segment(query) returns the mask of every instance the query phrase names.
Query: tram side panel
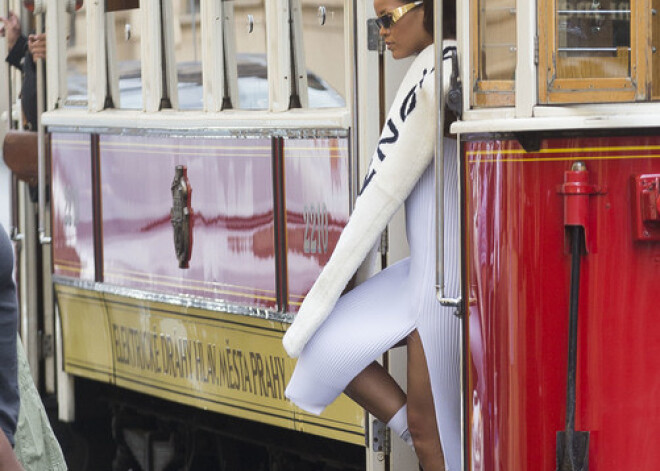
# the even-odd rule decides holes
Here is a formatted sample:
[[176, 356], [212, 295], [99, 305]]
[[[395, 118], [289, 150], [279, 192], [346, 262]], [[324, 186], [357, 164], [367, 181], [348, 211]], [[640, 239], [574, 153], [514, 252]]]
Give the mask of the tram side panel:
[[[278, 302], [278, 273], [287, 273], [286, 281], [296, 294], [304, 295], [329, 256], [348, 215], [348, 147], [346, 138], [293, 139], [271, 138], [202, 138], [105, 134], [95, 136], [56, 132], [53, 136], [53, 172], [55, 288], [63, 326], [64, 366], [67, 372], [188, 405], [357, 444], [364, 444], [364, 412], [344, 397], [319, 417], [305, 414], [285, 399], [284, 390], [295, 364], [283, 351], [281, 340], [286, 324]], [[177, 166], [186, 167], [192, 239], [189, 268], [181, 268], [175, 247], [174, 210], [177, 206], [175, 174]], [[276, 258], [275, 218], [285, 221], [287, 260]], [[99, 184], [100, 203], [96, 221], [88, 221], [94, 212], [88, 195]], [[274, 192], [281, 192], [289, 211], [287, 217], [276, 214]], [[93, 154], [98, 153], [98, 178], [91, 171]], [[272, 172], [284, 174], [280, 185]], [[88, 227], [98, 225], [96, 233]]]
[[53, 213], [53, 256], [54, 274], [85, 281], [95, 281], [95, 260], [91, 147], [91, 134], [54, 133], [51, 140]]
[[286, 205], [288, 292], [288, 312], [296, 312], [305, 296], [329, 259], [349, 216], [349, 159], [348, 142], [346, 138], [331, 137], [312, 139], [284, 139]]
[[587, 252], [581, 256], [577, 374], [576, 430], [590, 432], [589, 469], [595, 471], [621, 468], [647, 469], [660, 460], [660, 451], [652, 442], [660, 432], [660, 411], [656, 405], [660, 379], [654, 372], [660, 368], [660, 326], [657, 322], [657, 280], [660, 273], [660, 222], [659, 215], [660, 139], [655, 136], [554, 138], [542, 140], [539, 151], [527, 152], [515, 140], [478, 136], [462, 145], [466, 168], [467, 208], [468, 290], [472, 299], [468, 313], [468, 386], [465, 399], [469, 409], [467, 443], [470, 459], [468, 469], [477, 471], [502, 470], [556, 469], [557, 432], [565, 430], [569, 292], [571, 258], [564, 224], [565, 174], [577, 160], [585, 163], [589, 184], [584, 188], [589, 207], [585, 226]]
[[[101, 135], [100, 140], [101, 183], [103, 207], [103, 280], [110, 284], [158, 292], [207, 297], [276, 309], [271, 148], [270, 139], [197, 139]], [[188, 268], [180, 268], [175, 249], [172, 220], [173, 200], [172, 189], [176, 166], [185, 166], [188, 174], [193, 238]]]

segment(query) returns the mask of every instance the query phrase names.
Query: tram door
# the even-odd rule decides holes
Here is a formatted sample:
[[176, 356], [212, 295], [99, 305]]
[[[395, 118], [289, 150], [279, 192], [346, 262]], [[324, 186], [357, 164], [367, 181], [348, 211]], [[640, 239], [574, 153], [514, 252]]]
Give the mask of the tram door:
[[[358, 98], [359, 102], [358, 117], [361, 127], [360, 134], [364, 142], [360, 147], [360, 170], [364, 171], [367, 167], [379, 135], [392, 102], [412, 59], [394, 60], [391, 55], [385, 48], [373, 19], [369, 19], [364, 25], [358, 24], [358, 51], [363, 47], [368, 51], [365, 57], [359, 60], [360, 68], [358, 72], [359, 89]], [[390, 433], [375, 417], [368, 415], [368, 431], [367, 470], [374, 471], [417, 470], [419, 465], [414, 451], [396, 435]], [[377, 267], [384, 268], [408, 256], [409, 252], [405, 231], [405, 214], [403, 206], [392, 220], [381, 238]], [[407, 356], [405, 346], [392, 349], [383, 356], [382, 361], [399, 384], [406, 390], [406, 374]], [[365, 2], [357, 7], [364, 9], [365, 18], [373, 18], [374, 14], [372, 2]], [[367, 29], [360, 35], [360, 29], [363, 25]], [[360, 44], [363, 39], [367, 44]]]

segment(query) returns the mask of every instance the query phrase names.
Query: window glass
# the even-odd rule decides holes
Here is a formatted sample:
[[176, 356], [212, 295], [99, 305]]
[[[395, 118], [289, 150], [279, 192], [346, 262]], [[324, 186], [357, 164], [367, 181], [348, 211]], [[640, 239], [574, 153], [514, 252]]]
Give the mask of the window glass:
[[67, 35], [66, 46], [67, 86], [67, 97], [64, 104], [65, 107], [86, 107], [88, 98], [87, 83], [87, 59], [86, 16], [85, 8], [84, 6], [79, 10], [67, 15], [66, 37]]
[[267, 110], [269, 102], [267, 64], [265, 6], [263, 0], [224, 0], [223, 5], [223, 12], [225, 19], [225, 59], [226, 81], [228, 87], [225, 100], [227, 108], [252, 109]]
[[174, 10], [174, 35], [175, 57], [178, 80], [178, 86], [179, 108], [184, 110], [189, 109], [202, 109], [203, 105], [201, 51], [200, 8], [199, 0], [180, 0], [181, 4]]
[[630, 77], [631, 69], [631, 57], [630, 2], [619, 0], [561, 0], [557, 2], [556, 19], [557, 43], [556, 60], [556, 78], [623, 78]]
[[110, 79], [116, 82], [113, 87], [118, 85], [119, 103], [114, 103], [114, 108], [131, 109], [142, 109], [141, 51], [141, 8], [106, 13], [109, 15], [108, 28], [114, 25], [113, 29], [108, 31], [108, 59], [111, 70]]
[[[297, 71], [305, 70], [307, 78], [307, 107], [312, 108], [343, 107], [345, 103], [346, 72], [345, 67], [345, 35], [344, 4], [343, 0], [292, 0], [292, 10], [296, 19], [295, 8], [302, 4], [302, 38], [296, 38], [297, 27], [292, 30], [293, 40], [297, 48], [302, 46], [304, 53], [304, 57], [298, 56], [298, 61], [294, 56], [294, 65]], [[306, 93], [303, 85], [299, 93]]]
[[185, 4], [185, 9], [187, 13], [195, 15], [198, 15], [200, 11], [200, 0], [181, 0], [186, 3]]
[[479, 15], [479, 46], [480, 80], [513, 80], [516, 66], [516, 17], [515, 0], [480, 0]]

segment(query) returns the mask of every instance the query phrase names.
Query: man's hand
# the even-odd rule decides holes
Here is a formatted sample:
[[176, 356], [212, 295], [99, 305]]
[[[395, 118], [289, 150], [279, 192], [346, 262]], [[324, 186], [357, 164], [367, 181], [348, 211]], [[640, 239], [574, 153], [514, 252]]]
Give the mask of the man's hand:
[[34, 59], [45, 59], [46, 55], [46, 36], [45, 32], [40, 34], [32, 34], [28, 36], [28, 48]]
[[21, 34], [21, 27], [19, 18], [10, 10], [7, 17], [0, 17], [0, 22], [2, 23], [0, 26], [0, 37], [5, 37], [6, 35], [7, 41], [8, 52], [13, 48]]

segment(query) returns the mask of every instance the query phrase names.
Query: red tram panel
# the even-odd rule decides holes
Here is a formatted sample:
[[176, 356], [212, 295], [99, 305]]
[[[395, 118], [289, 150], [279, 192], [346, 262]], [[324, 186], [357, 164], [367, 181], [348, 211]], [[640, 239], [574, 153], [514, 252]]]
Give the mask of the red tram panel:
[[[660, 138], [652, 136], [555, 138], [542, 140], [539, 151], [525, 152], [516, 140], [475, 140], [464, 143], [463, 154], [466, 161], [468, 281], [468, 385], [465, 398], [468, 408], [470, 470], [479, 471], [555, 470], [556, 466], [556, 434], [565, 427], [570, 261], [564, 223], [564, 174], [578, 160], [585, 164], [590, 184], [599, 190], [589, 196], [586, 232], [588, 252], [582, 256], [578, 333], [576, 430], [590, 432], [589, 471], [621, 469], [650, 469], [648, 464], [660, 462], [660, 448], [654, 444], [660, 433], [660, 404], [657, 397], [660, 386], [660, 325], [657, 321], [660, 272], [660, 242], [637, 238], [640, 223], [652, 232], [658, 228], [649, 201], [659, 202], [651, 185], [634, 184], [642, 178], [660, 174]], [[640, 210], [640, 199], [649, 204]]]

